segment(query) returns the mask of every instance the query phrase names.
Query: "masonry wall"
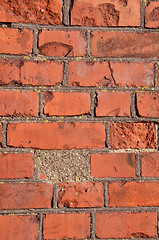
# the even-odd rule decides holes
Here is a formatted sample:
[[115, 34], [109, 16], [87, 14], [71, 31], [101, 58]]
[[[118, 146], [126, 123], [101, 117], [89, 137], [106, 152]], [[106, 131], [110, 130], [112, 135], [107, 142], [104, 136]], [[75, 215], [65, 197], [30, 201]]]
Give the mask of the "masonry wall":
[[10, 0], [2, 0], [0, 6], [0, 166], [0, 239], [5, 240], [100, 239], [158, 239], [159, 185], [159, 133], [158, 129], [159, 117], [158, 67], [159, 59], [159, 1], [133, 0], [38, 0], [34, 1]]

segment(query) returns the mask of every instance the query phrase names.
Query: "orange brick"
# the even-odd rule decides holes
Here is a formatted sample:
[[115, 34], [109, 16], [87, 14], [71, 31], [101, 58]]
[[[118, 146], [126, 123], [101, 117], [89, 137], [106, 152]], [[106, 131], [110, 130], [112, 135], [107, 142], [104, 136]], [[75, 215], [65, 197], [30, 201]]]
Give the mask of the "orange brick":
[[97, 153], [91, 155], [91, 175], [94, 177], [104, 178], [105, 177], [135, 177], [135, 155], [131, 153]]
[[68, 56], [84, 56], [86, 52], [86, 39], [85, 32], [81, 31], [82, 32], [76, 31], [63, 31], [57, 30], [51, 31], [43, 30], [41, 34], [39, 36], [39, 49], [41, 54], [48, 56], [63, 56], [61, 57]]
[[92, 1], [86, 0], [76, 0], [73, 5], [73, 8], [71, 14], [71, 21], [72, 25], [96, 26], [140, 26], [140, 1], [138, 0], [137, 1], [131, 0], [127, 1], [119, 0], [90, 0]]
[[52, 115], [74, 115], [89, 114], [90, 112], [90, 94], [85, 92], [44, 92], [45, 103], [44, 112], [45, 114]]
[[38, 94], [34, 92], [22, 91], [0, 91], [0, 115], [3, 116], [7, 115], [22, 116], [37, 116], [38, 114]]
[[84, 239], [90, 236], [90, 216], [89, 214], [81, 213], [67, 213], [65, 214], [47, 214], [44, 219], [43, 228], [43, 235], [44, 239]]
[[33, 154], [29, 153], [24, 154], [12, 153], [10, 154], [0, 153], [0, 178], [29, 178], [33, 177], [33, 169], [34, 165], [33, 160]]
[[126, 92], [102, 92], [98, 91], [97, 94], [97, 103], [96, 112], [96, 116], [130, 116], [130, 93]]
[[[106, 57], [118, 57], [123, 58], [121, 57], [150, 58], [156, 58], [158, 57], [159, 49], [159, 43], [158, 41], [159, 37], [159, 33], [155, 33], [151, 32], [147, 33], [143, 32], [111, 32], [99, 32], [95, 31], [91, 33], [90, 46], [90, 51], [93, 56]], [[146, 38], [146, 43], [145, 41]]]
[[20, 209], [39, 208], [51, 208], [51, 203], [53, 195], [53, 185], [52, 185], [45, 183], [2, 183], [4, 184], [0, 184], [0, 200], [1, 204], [0, 205], [0, 209]]
[[104, 206], [104, 187], [102, 183], [91, 183], [93, 182], [82, 183], [76, 182], [78, 183], [60, 183], [59, 186], [59, 192], [58, 203], [59, 207], [79, 208], [84, 207], [100, 207]]
[[123, 239], [132, 238], [157, 238], [157, 213], [153, 212], [127, 213], [129, 212], [109, 212], [105, 213], [101, 212], [102, 213], [96, 213], [95, 217], [96, 231], [96, 237], [101, 238], [119, 238]]
[[20, 147], [29, 147], [44, 149], [61, 149], [84, 148], [101, 148], [105, 146], [105, 128], [103, 123], [83, 123], [61, 122], [57, 123], [25, 123], [9, 124], [8, 127], [8, 135], [7, 133], [8, 138], [7, 142], [9, 146]]
[[[139, 87], [143, 87], [145, 86], [150, 87], [154, 86], [154, 68], [152, 63], [134, 62], [110, 62], [110, 66], [109, 66], [108, 62], [82, 62], [78, 61], [80, 62], [70, 62], [69, 65], [69, 70], [68, 81], [70, 86], [89, 86], [112, 87], [118, 86]], [[111, 67], [113, 74], [114, 79], [113, 79], [111, 74], [110, 67]]]
[[142, 158], [141, 160], [142, 172], [142, 176], [147, 177], [159, 177], [159, 153], [155, 152], [157, 153], [143, 153], [141, 154]]
[[152, 121], [152, 123], [122, 123], [118, 122], [120, 123], [111, 123], [110, 126], [110, 144], [111, 148], [115, 149], [130, 148], [155, 148], [156, 146], [156, 130], [155, 125]]
[[0, 21], [3, 22], [19, 22], [26, 23], [45, 24], [49, 24], [58, 25], [62, 23], [62, 2], [59, 0], [55, 0], [49, 1], [45, 0], [41, 1], [42, 0], [30, 1], [26, 1], [20, 0], [14, 1], [16, 0], [12, 0], [8, 1], [3, 1], [1, 2], [0, 15]]
[[159, 101], [159, 93], [151, 92], [141, 92], [137, 93], [137, 107], [138, 113], [140, 116], [149, 117], [159, 117], [159, 107], [158, 109]]
[[20, 61], [18, 60], [2, 60], [1, 58], [0, 63], [0, 85], [11, 84], [17, 82], [19, 82], [19, 78], [20, 70], [19, 72], [20, 66]]
[[159, 2], [155, 1], [156, 2], [147, 2], [145, 12], [145, 26], [149, 28], [159, 28]]
[[25, 29], [20, 29], [4, 28], [0, 28], [0, 53], [19, 54], [25, 54], [32, 53], [32, 49], [33, 35], [31, 30]]
[[37, 239], [38, 237], [38, 216], [34, 215], [21, 216], [19, 215], [7, 215], [5, 216], [1, 215], [0, 218], [0, 233], [1, 239], [6, 240], [17, 240], [17, 237], [19, 240], [26, 239], [24, 240]]
[[124, 184], [122, 183], [110, 183], [109, 186], [109, 206], [114, 207], [135, 207], [139, 206], [143, 207], [150, 206], [158, 206], [159, 204], [159, 183], [157, 182], [135, 182], [131, 181], [133, 182], [128, 182]]

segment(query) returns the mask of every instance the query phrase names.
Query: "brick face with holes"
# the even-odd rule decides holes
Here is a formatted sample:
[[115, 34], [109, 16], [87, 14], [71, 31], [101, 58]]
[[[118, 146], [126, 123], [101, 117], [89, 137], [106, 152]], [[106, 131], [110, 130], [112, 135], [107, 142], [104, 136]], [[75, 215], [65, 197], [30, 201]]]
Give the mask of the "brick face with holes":
[[0, 240], [40, 240], [85, 239], [90, 240], [101, 239], [159, 239], [159, 114], [159, 0], [50, 0], [24, 1], [20, 0], [0, 1]]

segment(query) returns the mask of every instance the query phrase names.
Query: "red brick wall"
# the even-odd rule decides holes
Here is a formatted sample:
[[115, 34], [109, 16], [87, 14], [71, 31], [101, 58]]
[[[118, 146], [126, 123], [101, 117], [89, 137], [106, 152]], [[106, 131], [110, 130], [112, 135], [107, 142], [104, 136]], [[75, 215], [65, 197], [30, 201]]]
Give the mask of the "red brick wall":
[[[43, 0], [30, 1], [13, 0], [8, 1], [2, 0], [0, 4], [0, 150], [0, 240], [35, 240], [70, 239], [114, 239], [141, 238], [158, 239], [159, 185], [159, 138], [158, 134], [159, 112], [158, 72], [159, 58], [159, 1], [129, 0]], [[37, 149], [41, 152], [45, 150], [49, 152], [58, 150], [75, 151], [80, 149], [89, 151], [89, 162], [90, 180], [65, 181], [49, 180], [45, 173], [38, 176], [34, 157]], [[82, 171], [77, 165], [76, 172]]]

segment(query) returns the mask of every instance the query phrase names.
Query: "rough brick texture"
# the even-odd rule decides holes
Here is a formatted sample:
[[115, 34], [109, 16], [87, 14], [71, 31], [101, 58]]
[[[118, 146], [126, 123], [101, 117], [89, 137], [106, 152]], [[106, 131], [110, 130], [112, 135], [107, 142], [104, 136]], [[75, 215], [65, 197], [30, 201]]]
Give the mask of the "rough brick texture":
[[159, 0], [18, 0], [0, 0], [0, 240], [24, 240], [103, 239], [159, 239], [159, 103]]

